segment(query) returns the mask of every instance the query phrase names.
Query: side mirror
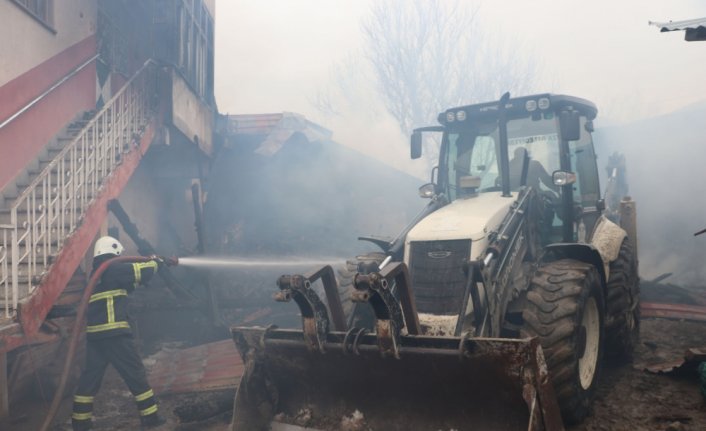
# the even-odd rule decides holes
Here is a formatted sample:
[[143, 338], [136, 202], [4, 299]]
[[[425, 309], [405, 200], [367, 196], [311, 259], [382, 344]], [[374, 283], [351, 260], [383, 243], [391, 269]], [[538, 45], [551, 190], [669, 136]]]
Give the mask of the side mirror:
[[419, 196], [422, 198], [432, 198], [435, 194], [435, 184], [433, 183], [428, 183], [421, 186], [420, 185], [419, 192]]
[[414, 131], [411, 136], [410, 155], [411, 159], [417, 159], [421, 157], [422, 153], [422, 134], [418, 131]]
[[569, 141], [575, 141], [580, 139], [580, 115], [578, 111], [562, 110], [559, 115], [561, 135], [562, 140]]

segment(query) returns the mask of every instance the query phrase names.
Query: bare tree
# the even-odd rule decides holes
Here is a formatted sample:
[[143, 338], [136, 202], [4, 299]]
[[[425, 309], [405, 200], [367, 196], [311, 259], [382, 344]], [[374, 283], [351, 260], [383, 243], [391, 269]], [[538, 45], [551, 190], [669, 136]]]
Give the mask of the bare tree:
[[[409, 135], [413, 128], [436, 123], [436, 117], [442, 111], [450, 107], [498, 98], [507, 90], [515, 94], [527, 94], [535, 81], [537, 63], [530, 58], [524, 59], [518, 54], [523, 51], [517, 42], [511, 44], [503, 38], [494, 36], [501, 31], [491, 32], [483, 27], [478, 7], [469, 7], [466, 2], [433, 0], [378, 0], [373, 3], [369, 14], [362, 23], [366, 63], [377, 94], [404, 134]], [[438, 144], [425, 145], [425, 155], [432, 164], [438, 154]], [[326, 97], [321, 95], [315, 102], [323, 113], [328, 105], [329, 112], [334, 112]], [[344, 83], [348, 80], [339, 73], [343, 70], [351, 70], [355, 65], [349, 60], [349, 67], [339, 68], [338, 81]]]

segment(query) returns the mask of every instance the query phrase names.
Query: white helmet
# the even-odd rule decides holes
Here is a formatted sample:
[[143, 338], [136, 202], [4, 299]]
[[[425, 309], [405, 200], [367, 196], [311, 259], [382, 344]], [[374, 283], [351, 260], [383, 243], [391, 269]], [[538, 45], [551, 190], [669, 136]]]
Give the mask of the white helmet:
[[94, 248], [94, 252], [93, 256], [96, 257], [100, 255], [107, 254], [121, 255], [124, 249], [121, 243], [116, 239], [112, 237], [108, 236], [103, 236], [96, 241]]

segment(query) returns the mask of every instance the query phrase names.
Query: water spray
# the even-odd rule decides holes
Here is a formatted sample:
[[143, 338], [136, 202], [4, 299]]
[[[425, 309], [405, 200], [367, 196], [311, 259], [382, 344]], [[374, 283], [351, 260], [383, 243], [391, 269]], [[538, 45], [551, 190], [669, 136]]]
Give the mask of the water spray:
[[299, 267], [306, 266], [310, 267], [329, 265], [337, 265], [345, 262], [345, 258], [294, 258], [290, 257], [272, 258], [237, 258], [209, 257], [200, 256], [196, 257], [181, 257], [177, 259], [180, 266], [215, 268], [266, 268]]

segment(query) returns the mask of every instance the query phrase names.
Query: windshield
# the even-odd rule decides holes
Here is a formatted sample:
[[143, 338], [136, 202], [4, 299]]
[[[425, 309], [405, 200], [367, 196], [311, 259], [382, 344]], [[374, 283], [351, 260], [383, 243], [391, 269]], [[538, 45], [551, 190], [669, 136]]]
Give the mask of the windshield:
[[[470, 123], [467, 127], [455, 128], [445, 134], [442, 149], [442, 163], [440, 167], [440, 180], [450, 201], [464, 196], [468, 191], [460, 186], [469, 183], [469, 177], [477, 177], [475, 183], [480, 182], [479, 192], [499, 191], [501, 187], [501, 179], [499, 165], [499, 139], [497, 121], [493, 120], [488, 123]], [[554, 190], [550, 174], [560, 167], [557, 123], [553, 115], [546, 115], [537, 120], [528, 117], [508, 120], [507, 124], [511, 190], [516, 190], [520, 187], [523, 157], [526, 151], [531, 160], [528, 168], [527, 183], [539, 190]]]

